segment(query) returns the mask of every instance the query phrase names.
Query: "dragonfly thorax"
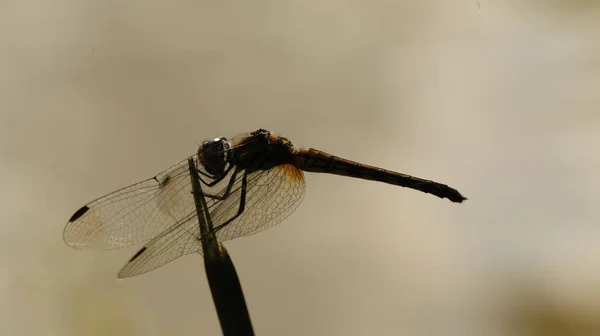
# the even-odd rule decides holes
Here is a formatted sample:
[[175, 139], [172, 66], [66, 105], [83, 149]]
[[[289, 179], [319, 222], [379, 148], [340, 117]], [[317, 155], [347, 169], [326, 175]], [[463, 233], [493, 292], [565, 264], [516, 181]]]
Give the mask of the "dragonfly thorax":
[[201, 164], [206, 172], [214, 176], [218, 176], [224, 173], [229, 159], [228, 156], [229, 144], [226, 138], [222, 137], [208, 141], [204, 141], [198, 150], [198, 157]]

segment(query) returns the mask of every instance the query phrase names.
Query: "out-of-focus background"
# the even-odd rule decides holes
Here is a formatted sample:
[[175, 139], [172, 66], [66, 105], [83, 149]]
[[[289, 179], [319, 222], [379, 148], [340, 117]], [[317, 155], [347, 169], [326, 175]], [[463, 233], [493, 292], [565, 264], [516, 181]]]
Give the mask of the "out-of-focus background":
[[403, 188], [340, 177], [307, 174], [307, 194], [301, 207], [283, 223], [258, 235], [226, 242], [242, 281], [257, 335], [600, 335], [600, 154], [600, 3], [596, 1], [473, 0], [457, 1], [319, 1], [263, 0], [244, 2], [178, 1], [57, 1], [1, 1], [0, 6], [0, 263], [0, 328], [3, 335], [214, 335], [221, 334], [200, 256], [187, 256], [143, 276], [117, 282], [116, 273], [137, 249], [102, 252], [72, 250], [62, 243], [62, 228], [74, 211], [92, 199], [150, 176], [193, 153], [201, 140], [265, 128], [288, 137], [297, 145], [318, 148], [347, 158], [443, 182], [460, 190], [469, 200], [461, 205]]

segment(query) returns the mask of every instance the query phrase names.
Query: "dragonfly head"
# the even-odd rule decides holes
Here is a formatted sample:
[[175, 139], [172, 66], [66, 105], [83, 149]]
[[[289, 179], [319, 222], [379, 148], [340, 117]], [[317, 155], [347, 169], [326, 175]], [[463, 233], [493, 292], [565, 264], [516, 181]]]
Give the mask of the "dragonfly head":
[[222, 137], [208, 141], [204, 141], [198, 150], [198, 157], [200, 162], [208, 174], [215, 176], [221, 175], [224, 172], [228, 162], [228, 154], [229, 144], [226, 138]]

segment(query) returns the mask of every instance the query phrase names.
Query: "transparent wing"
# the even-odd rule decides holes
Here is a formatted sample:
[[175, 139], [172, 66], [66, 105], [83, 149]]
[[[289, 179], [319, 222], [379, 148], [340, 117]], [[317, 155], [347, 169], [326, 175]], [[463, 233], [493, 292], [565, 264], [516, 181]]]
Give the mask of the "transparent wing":
[[[146, 242], [156, 237], [165, 230], [181, 222], [189, 216], [195, 214], [195, 207], [191, 193], [191, 183], [188, 164], [188, 158], [182, 161], [151, 178], [116, 191], [95, 200], [82, 207], [71, 218], [64, 229], [63, 236], [65, 243], [72, 247], [82, 249], [98, 249], [102, 250], [120, 248]], [[205, 191], [218, 195], [223, 195], [224, 187], [221, 182], [212, 187], [205, 187]], [[243, 142], [249, 134], [243, 134], [231, 139], [235, 143]], [[207, 198], [207, 204], [211, 209], [220, 201]], [[222, 181], [229, 181], [229, 176]], [[195, 158], [197, 167], [200, 166]]]
[[201, 251], [201, 243], [198, 238], [199, 232], [199, 226], [195, 216], [188, 220], [178, 224], [167, 230], [154, 239], [134, 255], [118, 274], [118, 278], [128, 278], [148, 272], [168, 263], [184, 255]]
[[[72, 247], [82, 249], [96, 249], [105, 250], [125, 247], [149, 241], [169, 228], [175, 227], [179, 224], [192, 220], [196, 217], [196, 209], [192, 195], [191, 181], [187, 159], [162, 172], [154, 177], [119, 190], [91, 202], [75, 212], [65, 227], [63, 237], [66, 244]], [[217, 199], [207, 199], [207, 204], [211, 209], [217, 203]], [[219, 184], [206, 190], [216, 190], [222, 193], [224, 188]]]
[[[121, 248], [149, 241], [168, 229], [196, 216], [196, 210], [192, 195], [191, 181], [187, 159], [151, 178], [116, 191], [95, 200], [82, 207], [71, 218], [64, 229], [63, 236], [65, 243], [72, 247], [82, 249], [98, 249], [103, 250]], [[222, 185], [229, 181], [229, 175], [223, 182], [212, 187], [205, 187], [204, 190], [221, 196], [226, 188]], [[220, 200], [207, 198], [207, 206], [213, 209]]]
[[120, 248], [148, 241], [174, 225], [188, 219], [195, 214], [194, 203], [190, 201], [191, 185], [187, 159], [162, 172], [154, 177], [116, 191], [93, 201], [81, 208], [71, 217], [64, 230], [63, 237], [66, 244], [72, 247], [82, 249], [98, 249], [102, 250]]
[[[243, 213], [235, 220], [217, 231], [217, 239], [222, 242], [242, 236], [252, 235], [278, 224], [290, 215], [302, 201], [305, 191], [303, 172], [291, 165], [286, 164], [275, 167], [248, 181], [248, 189], [246, 199], [246, 207]], [[241, 190], [237, 190], [224, 201], [218, 204], [210, 213], [215, 228], [237, 213], [241, 196]]]
[[[218, 241], [225, 241], [241, 236], [254, 234], [279, 223], [293, 212], [301, 202], [305, 191], [303, 173], [292, 165], [282, 165], [266, 171], [259, 171], [248, 174], [247, 181], [246, 207], [242, 214], [217, 232]], [[135, 255], [123, 268], [119, 273], [118, 278], [132, 277], [155, 269], [183, 255], [198, 252], [202, 252], [200, 231], [197, 216], [188, 220], [178, 223], [150, 242]], [[229, 197], [219, 202], [210, 202], [209, 211], [214, 227], [217, 228], [238, 213], [241, 197], [242, 173], [236, 179]]]
[[[71, 218], [64, 229], [64, 241], [71, 247], [82, 249], [115, 249], [150, 241], [144, 248], [137, 253], [119, 273], [119, 277], [129, 277], [147, 272], [189, 253], [201, 252], [200, 233], [193, 197], [188, 163], [186, 159], [151, 178], [116, 191], [93, 201], [81, 208]], [[246, 203], [245, 210], [232, 222], [218, 230], [217, 236], [220, 241], [228, 240], [241, 236], [253, 234], [275, 225], [284, 219], [296, 209], [304, 194], [303, 173], [292, 165], [281, 165], [268, 170], [259, 170], [247, 174]], [[242, 170], [237, 174], [228, 197], [222, 199], [205, 197], [214, 227], [218, 227], [239, 213], [243, 176], [246, 171]], [[203, 192], [223, 198], [227, 185], [233, 176], [233, 168], [229, 175], [213, 187], [203, 186]]]

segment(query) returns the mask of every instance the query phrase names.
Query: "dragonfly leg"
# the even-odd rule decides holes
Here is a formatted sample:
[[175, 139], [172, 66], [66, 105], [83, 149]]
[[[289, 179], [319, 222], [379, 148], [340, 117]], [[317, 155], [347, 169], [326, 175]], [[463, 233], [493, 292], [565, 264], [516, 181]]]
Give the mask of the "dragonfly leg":
[[226, 199], [229, 195], [231, 191], [233, 185], [236, 179], [236, 177], [239, 171], [240, 170], [236, 167], [224, 192], [223, 195], [214, 195], [206, 193], [203, 192], [203, 196], [213, 199], [222, 200]]
[[233, 166], [230, 165], [222, 174], [213, 181], [211, 182], [207, 182], [202, 179], [202, 175], [209, 178], [213, 178], [211, 176], [197, 169], [196, 170], [198, 173], [200, 181], [207, 186], [210, 187], [214, 186], [225, 178]]
[[238, 211], [233, 217], [229, 219], [225, 222], [214, 228], [213, 231], [215, 232], [220, 229], [221, 229], [230, 223], [242, 214], [245, 209], [246, 200], [247, 178], [247, 172], [244, 172], [242, 179], [241, 191], [240, 196], [240, 204], [238, 210]]

